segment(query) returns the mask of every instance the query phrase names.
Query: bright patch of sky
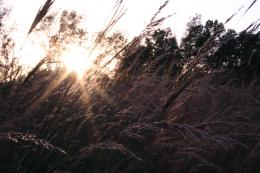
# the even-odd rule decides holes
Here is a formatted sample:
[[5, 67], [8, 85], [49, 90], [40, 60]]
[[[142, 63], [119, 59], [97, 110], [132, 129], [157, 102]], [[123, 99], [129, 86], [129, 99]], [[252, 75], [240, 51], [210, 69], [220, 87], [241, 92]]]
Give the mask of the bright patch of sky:
[[[260, 3], [258, 0], [250, 11], [243, 16], [243, 13], [246, 9], [253, 1], [251, 0], [178, 0], [171, 0], [160, 16], [165, 16], [169, 14], [176, 13], [164, 23], [163, 27], [170, 27], [180, 40], [185, 30], [186, 24], [190, 19], [193, 16], [197, 13], [202, 15], [203, 23], [208, 19], [217, 19], [222, 22], [223, 22], [234, 13], [242, 6], [246, 6], [241, 11], [227, 26], [228, 27], [233, 28], [239, 31], [247, 27], [251, 23], [260, 18]], [[59, 9], [75, 10], [80, 14], [86, 16], [85, 27], [90, 31], [99, 31], [107, 20], [112, 8], [115, 4], [116, 0], [56, 0], [50, 12]], [[138, 35], [149, 21], [153, 14], [158, 10], [159, 6], [163, 4], [164, 0], [125, 0], [124, 5], [127, 10], [126, 14], [117, 25], [116, 29], [125, 33], [130, 37]], [[18, 29], [26, 34], [41, 4], [44, 4], [45, 0], [6, 0], [6, 2], [12, 6], [11, 16], [12, 18], [12, 22], [16, 23]]]

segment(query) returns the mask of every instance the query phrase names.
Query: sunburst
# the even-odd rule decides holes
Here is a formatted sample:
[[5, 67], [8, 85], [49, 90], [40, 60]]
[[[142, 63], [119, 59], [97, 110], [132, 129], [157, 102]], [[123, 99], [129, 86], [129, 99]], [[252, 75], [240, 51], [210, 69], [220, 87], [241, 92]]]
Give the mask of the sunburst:
[[95, 59], [96, 58], [94, 54], [90, 56], [89, 53], [86, 48], [79, 47], [75, 45], [70, 45], [68, 49], [61, 54], [60, 60], [64, 65], [68, 72], [74, 72], [80, 77], [82, 77], [85, 73], [87, 71], [93, 67], [93, 63]]

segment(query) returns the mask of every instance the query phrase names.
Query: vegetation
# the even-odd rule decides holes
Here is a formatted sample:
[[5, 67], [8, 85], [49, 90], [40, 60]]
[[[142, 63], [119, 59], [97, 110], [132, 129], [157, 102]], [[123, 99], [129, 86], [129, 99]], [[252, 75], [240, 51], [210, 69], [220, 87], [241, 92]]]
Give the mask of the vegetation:
[[[116, 33], [111, 36], [107, 35], [112, 25], [122, 17], [119, 0], [115, 7], [115, 16], [104, 30], [99, 33], [94, 41], [92, 49], [96, 49], [100, 45], [104, 50], [97, 58], [93, 69], [88, 70], [83, 78], [79, 80], [75, 72], [68, 73], [59, 60], [60, 49], [65, 49], [69, 42], [73, 40], [80, 44], [86, 40], [87, 32], [79, 28], [77, 23], [80, 18], [75, 12], [63, 12], [57, 32], [50, 36], [51, 48], [43, 59], [28, 73], [24, 73], [21, 66], [16, 62], [17, 58], [12, 53], [14, 43], [5, 31], [1, 30], [0, 89], [0, 172], [17, 172], [90, 173], [116, 172], [131, 173], [170, 173], [198, 173], [205, 172], [228, 173], [260, 173], [260, 75], [260, 40], [259, 23], [255, 23], [244, 31], [239, 33], [233, 30], [226, 30], [223, 23], [216, 21], [209, 20], [203, 25], [199, 16], [195, 16], [188, 24], [185, 35], [179, 44], [170, 29], [158, 29], [157, 27], [165, 18], [157, 19], [158, 13], [167, 5], [168, 1], [163, 4], [142, 33], [128, 43], [121, 33]], [[44, 17], [53, 2], [48, 0], [46, 5], [39, 12], [29, 32], [39, 32], [51, 25], [55, 16]], [[113, 74], [108, 74], [103, 71], [114, 60], [118, 61]], [[104, 63], [100, 62], [107, 57], [112, 58]]]

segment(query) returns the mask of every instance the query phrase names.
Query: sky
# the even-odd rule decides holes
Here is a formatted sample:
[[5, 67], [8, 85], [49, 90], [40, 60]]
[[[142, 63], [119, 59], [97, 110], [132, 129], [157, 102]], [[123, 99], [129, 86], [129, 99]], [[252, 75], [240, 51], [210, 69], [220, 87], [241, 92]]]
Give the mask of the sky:
[[[260, 18], [260, 1], [257, 1], [251, 10], [243, 16], [242, 14], [253, 1], [254, 0], [178, 0], [170, 0], [169, 4], [164, 10], [160, 16], [164, 16], [175, 13], [172, 17], [166, 20], [162, 27], [170, 27], [179, 39], [181, 38], [185, 30], [186, 24], [190, 19], [193, 16], [197, 13], [202, 15], [202, 21], [204, 22], [208, 19], [218, 19], [219, 21], [223, 22], [234, 13], [242, 6], [246, 6], [241, 11], [226, 27], [235, 29], [239, 31], [245, 28], [254, 21]], [[116, 0], [56, 0], [50, 12], [58, 10], [75, 10], [80, 14], [86, 16], [85, 26], [88, 30], [95, 31], [99, 31], [102, 27], [107, 19], [112, 9], [115, 4]], [[132, 37], [138, 35], [149, 21], [153, 15], [163, 3], [165, 0], [124, 0], [124, 6], [127, 11], [125, 16], [124, 16], [114, 29], [124, 32], [127, 36]], [[20, 32], [26, 34], [41, 4], [45, 3], [45, 0], [5, 0], [12, 8], [10, 16], [12, 18], [11, 22], [15, 23]]]
[[[166, 16], [170, 14], [175, 14], [170, 18], [169, 18], [163, 23], [162, 28], [170, 27], [177, 38], [179, 43], [185, 31], [187, 22], [196, 14], [201, 14], [203, 24], [208, 19], [214, 20], [216, 19], [223, 22], [244, 5], [245, 7], [226, 26], [226, 28], [231, 28], [240, 31], [246, 28], [253, 22], [260, 18], [260, 1], [257, 1], [250, 11], [243, 16], [244, 12], [253, 1], [254, 0], [174, 0], [170, 0], [166, 7], [158, 17]], [[9, 21], [5, 24], [10, 26], [14, 25], [16, 29], [14, 33], [14, 36], [16, 40], [16, 53], [22, 57], [25, 64], [36, 64], [41, 57], [45, 56], [46, 51], [43, 50], [44, 44], [47, 45], [48, 39], [43, 35], [38, 35], [36, 39], [29, 40], [26, 36], [40, 6], [44, 4], [46, 0], [3, 0], [11, 9], [9, 16]], [[55, 0], [55, 1], [49, 13], [66, 10], [74, 10], [79, 14], [85, 16], [85, 19], [81, 26], [86, 28], [88, 32], [97, 32], [101, 30], [108, 19], [115, 4], [116, 0]], [[123, 6], [127, 10], [122, 19], [118, 22], [114, 28], [114, 31], [119, 31], [124, 33], [129, 40], [140, 33], [149, 22], [151, 18], [157, 11], [159, 7], [163, 4], [165, 0], [124, 0]], [[18, 49], [22, 47], [24, 49]]]

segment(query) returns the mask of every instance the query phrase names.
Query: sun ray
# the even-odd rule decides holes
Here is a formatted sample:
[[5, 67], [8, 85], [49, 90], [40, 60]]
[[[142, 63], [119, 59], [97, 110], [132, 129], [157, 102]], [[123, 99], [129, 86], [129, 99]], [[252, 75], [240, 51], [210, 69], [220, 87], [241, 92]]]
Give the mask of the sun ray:
[[55, 88], [57, 88], [62, 82], [63, 81], [68, 77], [69, 73], [67, 72], [65, 73], [58, 78], [57, 80], [53, 80], [51, 81], [43, 95], [34, 102], [31, 104], [30, 108], [33, 109], [35, 108], [46, 99], [53, 90], [55, 90]]
[[68, 49], [61, 53], [60, 61], [63, 63], [68, 72], [75, 72], [80, 78], [83, 77], [87, 70], [91, 69], [93, 66], [93, 64], [97, 56], [97, 53], [92, 53], [91, 56], [89, 56], [87, 48], [79, 47], [76, 45], [70, 45]]

